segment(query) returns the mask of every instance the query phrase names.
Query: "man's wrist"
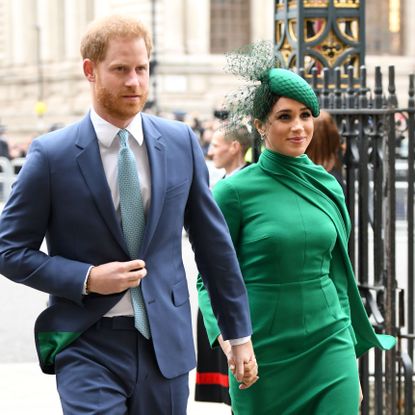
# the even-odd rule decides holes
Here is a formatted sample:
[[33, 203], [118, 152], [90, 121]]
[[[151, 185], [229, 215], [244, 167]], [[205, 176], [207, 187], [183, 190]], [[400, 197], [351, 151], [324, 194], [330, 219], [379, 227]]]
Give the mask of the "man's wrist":
[[90, 266], [88, 270], [84, 281], [83, 290], [82, 294], [85, 295], [86, 295], [90, 294], [89, 283], [89, 279], [90, 273], [93, 267], [94, 266]]
[[251, 338], [251, 336], [246, 336], [246, 337], [235, 339], [230, 339], [229, 341], [231, 345], [232, 346], [236, 346], [244, 344], [249, 342]]

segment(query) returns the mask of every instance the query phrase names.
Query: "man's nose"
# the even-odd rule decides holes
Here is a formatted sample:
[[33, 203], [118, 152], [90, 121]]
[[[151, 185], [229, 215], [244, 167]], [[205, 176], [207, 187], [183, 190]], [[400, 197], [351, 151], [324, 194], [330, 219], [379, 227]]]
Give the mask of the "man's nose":
[[133, 70], [134, 71], [129, 72], [128, 77], [127, 75], [126, 85], [129, 86], [136, 86], [140, 84], [139, 79], [139, 77], [137, 73]]

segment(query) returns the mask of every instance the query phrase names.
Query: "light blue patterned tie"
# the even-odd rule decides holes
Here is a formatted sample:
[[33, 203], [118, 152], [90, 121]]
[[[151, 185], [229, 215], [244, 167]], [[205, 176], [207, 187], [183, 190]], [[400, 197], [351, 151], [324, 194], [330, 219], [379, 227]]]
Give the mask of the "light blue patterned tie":
[[[131, 259], [136, 259], [138, 254], [144, 232], [145, 222], [144, 209], [135, 157], [128, 144], [128, 131], [123, 129], [118, 132], [120, 140], [120, 149], [118, 155], [118, 179], [120, 198], [120, 207], [122, 226], [124, 236]], [[145, 338], [150, 339], [150, 330], [148, 320], [141, 289], [141, 286], [131, 288], [131, 297], [134, 310], [135, 326]]]

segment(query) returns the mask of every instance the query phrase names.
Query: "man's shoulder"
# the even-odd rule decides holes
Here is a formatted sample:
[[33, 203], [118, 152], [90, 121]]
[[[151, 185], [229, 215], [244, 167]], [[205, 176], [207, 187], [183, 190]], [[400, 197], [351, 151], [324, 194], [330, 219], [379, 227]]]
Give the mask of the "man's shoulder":
[[170, 119], [150, 114], [144, 113], [143, 112], [142, 116], [144, 128], [147, 126], [151, 126], [159, 130], [164, 132], [177, 131], [183, 131], [189, 127], [186, 124], [180, 121]]

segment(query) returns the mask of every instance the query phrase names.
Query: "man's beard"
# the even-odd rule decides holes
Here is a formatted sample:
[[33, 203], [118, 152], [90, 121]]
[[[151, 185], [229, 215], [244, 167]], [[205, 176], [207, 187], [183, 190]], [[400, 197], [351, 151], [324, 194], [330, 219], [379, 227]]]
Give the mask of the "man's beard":
[[[106, 111], [110, 116], [116, 118], [125, 120], [129, 119], [133, 117], [142, 110], [144, 106], [148, 96], [148, 92], [140, 94], [140, 99], [136, 102], [125, 102], [121, 95], [115, 95], [111, 93], [108, 89], [102, 86], [96, 86], [96, 98], [98, 102]], [[124, 94], [136, 94], [136, 91], [125, 91]]]

